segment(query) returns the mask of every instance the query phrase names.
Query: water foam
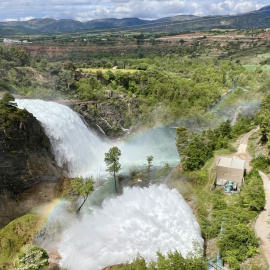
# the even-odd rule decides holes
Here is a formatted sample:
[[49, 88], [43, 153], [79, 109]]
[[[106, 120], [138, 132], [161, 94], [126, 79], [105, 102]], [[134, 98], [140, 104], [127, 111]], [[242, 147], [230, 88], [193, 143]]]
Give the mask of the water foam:
[[80, 175], [88, 172], [92, 164], [98, 160], [102, 159], [104, 155], [104, 150], [108, 147], [92, 132], [91, 132], [83, 122], [79, 115], [78, 115], [68, 107], [54, 102], [49, 102], [38, 100], [19, 99], [15, 101], [22, 110], [24, 108], [35, 116], [42, 124], [45, 130], [45, 131], [51, 142], [56, 160], [59, 166], [67, 169], [68, 173], [72, 176]]
[[175, 190], [170, 190], [163, 185], [159, 186], [152, 186], [148, 188], [125, 188], [122, 196], [105, 200], [102, 205], [102, 208], [96, 208], [91, 215], [85, 215], [82, 220], [71, 226], [65, 233], [59, 248], [60, 253], [62, 258], [61, 267], [66, 267], [71, 270], [94, 270], [101, 269], [106, 266], [126, 262], [127, 260], [135, 258], [138, 253], [144, 257], [149, 261], [156, 258], [156, 251], [159, 250], [164, 253], [175, 249], [181, 252], [185, 256], [194, 249], [193, 242], [195, 239], [202, 247], [203, 243], [199, 226], [190, 208], [180, 194]]

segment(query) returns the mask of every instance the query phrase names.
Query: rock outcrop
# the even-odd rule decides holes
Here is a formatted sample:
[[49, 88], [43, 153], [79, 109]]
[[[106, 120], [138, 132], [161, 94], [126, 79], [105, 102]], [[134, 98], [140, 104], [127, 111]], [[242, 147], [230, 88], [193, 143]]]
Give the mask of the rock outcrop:
[[45, 133], [39, 121], [31, 114], [28, 112], [22, 121], [17, 120], [10, 122], [8, 127], [0, 126], [0, 194], [7, 192], [15, 197], [27, 189], [32, 187], [36, 184], [43, 182], [57, 182], [61, 175], [61, 171], [55, 163], [50, 142]]
[[116, 99], [110, 99], [106, 101], [100, 103], [91, 101], [87, 102], [75, 100], [71, 100], [65, 103], [75, 111], [82, 115], [87, 124], [101, 136], [105, 135], [105, 137], [115, 138], [123, 136], [128, 129], [132, 126], [132, 122], [138, 114], [139, 106], [139, 101], [135, 99], [130, 99], [119, 97]]
[[[31, 114], [24, 110], [24, 111], [14, 108], [8, 110], [8, 112], [0, 117], [0, 228], [12, 220], [27, 213], [34, 207], [50, 201], [56, 197], [62, 178], [62, 170], [56, 164], [52, 151], [50, 142], [43, 128], [38, 120]], [[23, 115], [23, 117], [17, 117], [18, 114]]]

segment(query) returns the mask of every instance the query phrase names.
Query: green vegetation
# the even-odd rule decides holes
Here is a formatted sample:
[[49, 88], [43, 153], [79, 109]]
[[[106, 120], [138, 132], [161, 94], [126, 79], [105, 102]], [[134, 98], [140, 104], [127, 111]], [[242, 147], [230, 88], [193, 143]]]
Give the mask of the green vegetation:
[[43, 269], [50, 264], [48, 261], [49, 257], [48, 253], [43, 249], [38, 247], [39, 246], [32, 246], [34, 247], [29, 246], [27, 250], [19, 255], [19, 258], [15, 270], [39, 270]]
[[261, 66], [259, 65], [244, 65], [243, 67], [250, 71], [254, 71], [258, 69], [258, 70], [265, 71], [270, 71], [270, 66], [269, 64], [265, 64]]
[[147, 171], [149, 175], [150, 169], [153, 165], [152, 166], [153, 156], [147, 156], [147, 160], [148, 164]]
[[230, 139], [235, 138], [242, 134], [247, 132], [253, 128], [251, 121], [248, 117], [240, 117], [236, 124], [232, 128], [229, 120], [221, 123], [216, 129], [211, 130], [211, 129], [203, 131], [201, 134], [189, 133], [187, 129], [183, 127], [178, 127], [176, 135], [176, 144], [179, 154], [181, 158], [181, 162], [185, 171], [192, 171], [200, 169], [204, 166], [206, 161], [213, 156], [214, 151], [224, 148], [228, 148]]
[[232, 270], [236, 270], [240, 269], [240, 262], [244, 261], [248, 257], [253, 257], [257, 250], [258, 242], [255, 236], [255, 233], [248, 228], [245, 223], [239, 224], [231, 224], [224, 227], [223, 233], [220, 237], [218, 244], [219, 248], [220, 248], [220, 252], [224, 259]]
[[[196, 205], [196, 214], [202, 230], [203, 236], [206, 240], [215, 239], [222, 255], [232, 269], [239, 269], [240, 264], [257, 253], [258, 242], [252, 231], [252, 223], [255, 217], [264, 208], [265, 196], [261, 180], [257, 172], [258, 169], [267, 171], [270, 163], [267, 155], [259, 155], [250, 163], [255, 169], [245, 177], [245, 183], [241, 188], [241, 193], [226, 197], [220, 189], [209, 192], [213, 181], [213, 166], [216, 155], [233, 154], [232, 141], [253, 128], [255, 124], [261, 124], [262, 140], [270, 149], [269, 137], [270, 95], [265, 96], [258, 116], [253, 120], [248, 117], [240, 117], [232, 128], [228, 121], [219, 124], [210, 111], [222, 95], [235, 87], [239, 87], [235, 92], [226, 96], [220, 108], [226, 108], [240, 100], [261, 100], [269, 91], [269, 45], [258, 46], [253, 39], [250, 43], [228, 42], [222, 46], [218, 41], [210, 44], [206, 36], [187, 42], [184, 38], [177, 41], [170, 40], [162, 41], [158, 39], [163, 33], [157, 35], [134, 33], [128, 35], [108, 34], [107, 41], [98, 35], [88, 35], [85, 42], [81, 36], [88, 33], [79, 33], [74, 36], [68, 34], [61, 36], [33, 36], [34, 41], [44, 45], [54, 44], [60, 48], [69, 46], [70, 52], [52, 56], [38, 55], [32, 58], [20, 49], [0, 47], [0, 90], [25, 96], [53, 99], [59, 97], [95, 102], [85, 102], [85, 111], [99, 117], [103, 105], [109, 112], [112, 108], [124, 117], [120, 125], [112, 124], [113, 129], [121, 131], [122, 127], [153, 125], [158, 123], [169, 124], [179, 118], [184, 124], [176, 130], [177, 134], [176, 145], [181, 158], [183, 171], [179, 172], [175, 170], [171, 173], [170, 164], [165, 164], [163, 168], [154, 174], [156, 178], [167, 177], [170, 172], [172, 178], [177, 179], [177, 186], [185, 198]], [[191, 256], [185, 259], [178, 252], [170, 252], [166, 257], [158, 252], [158, 260], [147, 266], [143, 258], [139, 257], [133, 262], [125, 265], [120, 269], [206, 269], [204, 258]], [[29, 226], [29, 230], [19, 228], [20, 238], [10, 233], [18, 228], [11, 223], [0, 232], [0, 254], [4, 253], [4, 259], [0, 258], [0, 266], [7, 267], [23, 245], [29, 242], [36, 229], [33, 216], [25, 221]], [[0, 125], [7, 130], [13, 121], [21, 121], [27, 116], [27, 112], [19, 110], [11, 103], [15, 100], [10, 94], [4, 94], [0, 103]], [[68, 191], [72, 185], [73, 193], [83, 197], [82, 207], [93, 188], [93, 180], [79, 177], [66, 187]], [[104, 155], [108, 170], [113, 176], [117, 190], [116, 175], [121, 167], [119, 160], [121, 153], [117, 147], [113, 147]], [[257, 30], [252, 32], [237, 30], [214, 30], [208, 33], [212, 36], [222, 34], [256, 35], [264, 32]], [[215, 122], [211, 128], [200, 133], [191, 132], [185, 127], [209, 126], [208, 121]], [[142, 178], [143, 173], [131, 169], [132, 178]], [[149, 173], [152, 160], [150, 155], [147, 159]], [[119, 69], [113, 70], [116, 65]]]
[[[263, 169], [267, 170], [269, 166], [269, 159], [264, 156], [259, 156], [250, 163], [254, 167], [252, 171], [245, 176], [245, 182], [239, 194], [225, 195], [223, 190], [218, 187], [210, 192], [211, 181], [214, 181], [211, 170], [214, 166], [214, 160], [213, 156], [218, 156], [226, 154], [230, 154], [229, 150], [234, 140], [240, 135], [254, 128], [254, 121], [246, 117], [240, 117], [232, 128], [228, 121], [220, 124], [216, 129], [203, 131], [201, 134], [190, 133], [184, 128], [180, 126], [176, 141], [180, 149], [182, 160], [182, 166], [187, 183], [179, 186], [180, 193], [184, 187], [184, 191], [191, 182], [192, 187], [185, 196], [189, 200], [195, 197], [197, 206], [196, 213], [202, 232], [204, 238], [208, 241], [212, 239], [216, 239], [218, 248], [222, 257], [228, 264], [231, 269], [240, 269], [240, 264], [244, 261], [251, 257], [255, 257], [258, 252], [258, 241], [255, 236], [252, 225], [255, 218], [259, 212], [263, 210], [265, 203], [265, 195], [263, 183], [258, 171], [259, 169]], [[185, 146], [182, 150], [181, 146]]]
[[25, 110], [21, 110], [17, 108], [15, 103], [14, 102], [14, 98], [9, 92], [5, 92], [0, 100], [0, 124], [2, 128], [7, 129], [14, 122], [18, 121], [20, 122], [24, 120], [29, 114], [30, 113]]
[[203, 167], [206, 161], [213, 156], [213, 152], [219, 149], [228, 147], [228, 140], [232, 138], [231, 133], [231, 128], [230, 123], [231, 122], [227, 121], [220, 124], [216, 129], [212, 130], [210, 129], [202, 132], [202, 134], [191, 133], [187, 133], [186, 129], [180, 126], [177, 130], [176, 144], [178, 149], [179, 154], [182, 158], [181, 162], [185, 171], [190, 171], [197, 170]]
[[[6, 70], [0, 80], [0, 89], [7, 90], [12, 93], [41, 98], [54, 98], [59, 97], [74, 98], [86, 101], [96, 101], [100, 104], [107, 103], [113, 104], [124, 103], [122, 114], [126, 129], [131, 126], [152, 125], [157, 122], [166, 123], [171, 122], [178, 118], [195, 119], [197, 123], [202, 122], [212, 116], [203, 114], [216, 103], [223, 94], [236, 85], [244, 87], [248, 85], [254, 87], [262, 78], [248, 71], [240, 65], [228, 60], [219, 60], [215, 58], [202, 58], [191, 57], [192, 53], [199, 51], [197, 42], [194, 47], [180, 46], [175, 52], [161, 57], [157, 56], [159, 51], [153, 51], [149, 57], [136, 58], [131, 55], [115, 56], [111, 53], [104, 55], [81, 55], [80, 60], [73, 61], [67, 56], [60, 62], [53, 63], [42, 57], [29, 58], [24, 64], [13, 66]], [[126, 104], [132, 104], [131, 111], [127, 111]], [[126, 36], [125, 40], [134, 40], [134, 37]], [[232, 96], [228, 103], [233, 102], [236, 97]], [[251, 97], [256, 89], [252, 89], [250, 95]], [[106, 68], [116, 66], [121, 69]], [[111, 39], [117, 40], [116, 36]], [[80, 72], [87, 72], [86, 75]], [[138, 55], [140, 50], [138, 47]]]
[[28, 214], [21, 217], [9, 223], [7, 226], [0, 230], [0, 269], [10, 269], [11, 263], [12, 261], [17, 255], [21, 250], [23, 246], [31, 243], [33, 239], [43, 222], [39, 216], [35, 214]]
[[[195, 197], [197, 208], [196, 213], [202, 232], [204, 238], [208, 241], [211, 239], [218, 239], [217, 246], [220, 250], [221, 256], [229, 265], [230, 269], [239, 269], [241, 263], [250, 257], [254, 257], [258, 252], [258, 241], [254, 234], [252, 223], [260, 211], [264, 208], [265, 200], [265, 196], [263, 184], [258, 172], [254, 170], [245, 177], [245, 183], [241, 188], [241, 194], [234, 194], [229, 197], [225, 195], [223, 191], [218, 188], [211, 192], [204, 188], [208, 182], [209, 165], [213, 164], [213, 159], [210, 159], [204, 167], [200, 171], [192, 172], [187, 175], [197, 180], [192, 182], [193, 191], [189, 196]], [[205, 179], [200, 181], [199, 178]]]
[[234, 139], [242, 134], [249, 132], [251, 129], [255, 127], [254, 123], [251, 121], [253, 120], [247, 117], [243, 116], [239, 118], [238, 117], [237, 121], [233, 127], [232, 126], [231, 135]]
[[128, 263], [120, 267], [113, 267], [113, 270], [170, 270], [194, 270], [192, 269], [201, 270], [207, 270], [207, 264], [202, 255], [197, 255], [191, 254], [185, 258], [179, 252], [175, 251], [173, 252], [169, 252], [166, 256], [157, 251], [157, 257], [158, 257], [156, 262], [154, 261], [150, 262], [149, 266], [147, 266], [145, 259], [140, 256], [137, 257], [132, 263]]
[[164, 176], [166, 176], [170, 173], [172, 169], [170, 165], [168, 164], [170, 163], [166, 163], [162, 168], [162, 169], [157, 172], [155, 176], [156, 178], [160, 178]]
[[270, 128], [269, 124], [270, 108], [270, 94], [267, 94], [263, 100], [262, 101], [259, 113], [258, 112], [257, 120], [260, 124], [260, 131], [262, 136], [261, 138], [261, 142], [267, 146], [268, 152], [270, 152]]
[[178, 127], [176, 130], [176, 144], [177, 150], [181, 158], [182, 157], [183, 159], [184, 155], [184, 149], [187, 147], [189, 138], [189, 132], [187, 128], [183, 127]]
[[269, 172], [270, 159], [266, 156], [262, 154], [259, 155], [251, 161], [250, 165], [254, 168], [256, 168], [256, 169], [264, 172], [267, 173]]
[[[251, 223], [260, 211], [264, 208], [265, 202], [265, 195], [262, 180], [257, 171], [254, 170], [245, 177], [245, 185], [241, 189], [240, 195], [234, 195], [230, 198], [226, 198], [225, 194], [215, 191], [212, 195], [212, 219], [210, 220], [201, 213], [200, 216], [200, 222], [203, 233], [206, 238], [209, 239], [219, 236], [218, 246], [221, 254], [224, 259], [229, 265], [230, 269], [240, 269], [239, 264], [249, 257], [253, 257], [258, 251], [258, 241], [255, 236]], [[220, 232], [221, 226], [223, 229], [221, 233]]]
[[101, 69], [97, 68], [81, 68], [77, 71], [81, 71], [85, 73], [92, 73], [94, 74], [98, 72], [106, 73], [106, 72], [110, 71], [114, 73], [119, 72], [128, 73], [132, 73], [138, 71], [135, 69], [116, 69], [106, 68], [108, 69], [104, 68]]
[[81, 196], [83, 197], [83, 201], [79, 208], [78, 207], [77, 212], [79, 212], [85, 203], [88, 198], [88, 197], [94, 190], [94, 181], [93, 177], [88, 177], [84, 179], [82, 176], [81, 176], [73, 179], [71, 183], [73, 191], [75, 192], [77, 196]]
[[9, 48], [0, 46], [0, 69], [4, 69], [8, 70], [14, 67], [20, 67], [29, 65], [29, 57], [27, 53], [23, 50], [12, 47]]
[[241, 192], [240, 201], [242, 206], [251, 211], [255, 211], [259, 212], [263, 210], [265, 205], [265, 193], [262, 179], [258, 172], [258, 168], [254, 166], [254, 168], [245, 178], [245, 185], [243, 191]]
[[109, 152], [105, 153], [105, 156], [104, 160], [107, 166], [107, 171], [111, 174], [113, 175], [115, 184], [115, 189], [117, 192], [116, 174], [120, 169], [121, 168], [121, 164], [119, 162], [119, 157], [121, 156], [121, 152], [119, 148], [116, 146], [113, 147], [109, 149]]

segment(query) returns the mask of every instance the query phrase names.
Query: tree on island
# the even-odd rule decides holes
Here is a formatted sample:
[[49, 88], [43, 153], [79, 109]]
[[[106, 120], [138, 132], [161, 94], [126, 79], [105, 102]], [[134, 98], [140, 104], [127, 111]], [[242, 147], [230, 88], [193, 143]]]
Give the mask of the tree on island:
[[110, 172], [111, 175], [113, 175], [115, 184], [115, 189], [117, 192], [116, 174], [120, 169], [121, 168], [121, 164], [119, 162], [119, 157], [121, 156], [121, 152], [119, 148], [116, 146], [115, 146], [111, 148], [110, 147], [109, 152], [105, 153], [105, 158], [104, 160], [107, 166], [107, 171]]
[[148, 167], [147, 170], [149, 174], [151, 166], [154, 166], [152, 165], [153, 157], [154, 156], [147, 156]]
[[88, 197], [94, 190], [94, 180], [92, 176], [84, 179], [82, 176], [81, 176], [73, 179], [71, 183], [72, 184], [72, 188], [76, 195], [81, 196], [83, 197], [83, 201], [79, 208], [78, 207], [77, 214], [81, 209], [83, 205], [84, 205]]

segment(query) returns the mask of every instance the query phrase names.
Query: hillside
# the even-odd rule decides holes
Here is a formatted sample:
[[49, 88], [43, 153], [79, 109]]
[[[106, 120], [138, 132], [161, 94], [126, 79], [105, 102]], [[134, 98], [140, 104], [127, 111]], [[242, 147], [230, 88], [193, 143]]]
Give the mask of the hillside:
[[254, 12], [257, 13], [266, 15], [270, 15], [270, 5], [266, 6]]
[[49, 34], [64, 33], [80, 31], [90, 32], [94, 30], [96, 32], [108, 31], [112, 32], [117, 31], [129, 31], [150, 32], [154, 33], [161, 32], [176, 32], [194, 30], [207, 30], [215, 28], [236, 29], [265, 28], [270, 27], [270, 6], [266, 6], [258, 10], [243, 14], [236, 15], [199, 17], [192, 15], [180, 15], [172, 17], [161, 18], [156, 20], [142, 20], [138, 18], [129, 18], [117, 19], [113, 18], [105, 19], [101, 19], [83, 22], [67, 19], [54, 20], [49, 18], [43, 19], [34, 19], [27, 21], [0, 22], [0, 37], [5, 37], [25, 34], [29, 35], [34, 34]]
[[170, 18], [164, 18], [152, 21], [148, 20], [143, 20], [136, 18], [129, 18], [117, 19], [113, 18], [105, 19], [101, 19], [84, 22], [66, 19], [56, 20], [48, 18], [42, 19], [34, 19], [27, 21], [0, 22], [0, 35], [4, 35], [9, 36], [8, 31], [13, 30], [13, 32], [9, 35], [20, 34], [34, 34], [45, 33], [49, 34], [58, 33], [74, 32], [82, 30], [101, 29], [129, 27], [135, 27], [143, 25], [145, 26], [162, 24], [175, 21], [183, 21], [193, 19], [197, 16], [191, 16], [187, 15], [185, 16], [178, 16]]

